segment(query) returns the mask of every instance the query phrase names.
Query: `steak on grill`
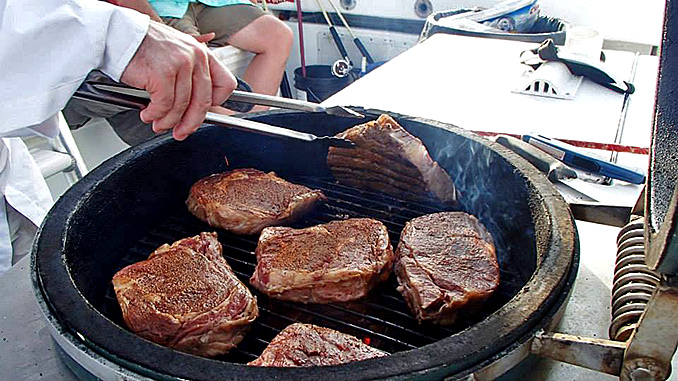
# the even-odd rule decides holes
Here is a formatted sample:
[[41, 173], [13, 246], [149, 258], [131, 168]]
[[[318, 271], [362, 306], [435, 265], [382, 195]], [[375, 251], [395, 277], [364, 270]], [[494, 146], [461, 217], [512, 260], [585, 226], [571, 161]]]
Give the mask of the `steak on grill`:
[[393, 269], [394, 255], [386, 227], [376, 219], [356, 218], [340, 221], [335, 221], [303, 229], [296, 229], [285, 227], [270, 227], [263, 230], [256, 249], [257, 265], [250, 282], [256, 288], [274, 298], [309, 303], [327, 303], [354, 300], [365, 296], [374, 285], [387, 279]]
[[156, 343], [189, 353], [210, 357], [226, 353], [241, 341], [249, 325], [259, 315], [256, 300], [245, 285], [237, 279], [222, 255], [222, 248], [215, 233], [202, 233], [198, 236], [182, 239], [170, 245], [163, 245], [153, 252], [148, 259], [125, 267], [115, 274], [112, 281], [125, 323], [131, 331]]
[[460, 314], [472, 314], [495, 291], [499, 284], [499, 269], [493, 239], [484, 226], [474, 217], [462, 212], [441, 212], [418, 217], [406, 223], [397, 248], [395, 270], [399, 284], [398, 290], [403, 294], [409, 307], [419, 321], [427, 320], [441, 324], [453, 324]]
[[281, 331], [270, 343], [260, 357], [247, 364], [253, 366], [276, 367], [292, 367], [336, 365], [354, 361], [359, 361], [371, 358], [387, 356], [387, 353], [367, 345], [355, 337], [331, 329], [308, 324], [294, 323]]
[[409, 133], [388, 115], [383, 114], [377, 120], [355, 126], [337, 135], [339, 137], [348, 139], [356, 145], [352, 148], [344, 148], [330, 147], [327, 159], [328, 165], [333, 175], [339, 182], [362, 189], [369, 189], [416, 201], [436, 200], [446, 204], [454, 204], [456, 200], [456, 191], [452, 179], [430, 156], [422, 141]]
[[190, 212], [213, 227], [218, 227], [239, 234], [257, 234], [265, 227], [292, 223], [305, 214], [311, 211], [317, 203], [326, 199], [321, 190], [313, 190], [301, 185], [294, 184], [282, 179], [272, 172], [267, 173], [251, 168], [245, 168], [212, 175], [199, 180], [191, 188], [186, 202]]

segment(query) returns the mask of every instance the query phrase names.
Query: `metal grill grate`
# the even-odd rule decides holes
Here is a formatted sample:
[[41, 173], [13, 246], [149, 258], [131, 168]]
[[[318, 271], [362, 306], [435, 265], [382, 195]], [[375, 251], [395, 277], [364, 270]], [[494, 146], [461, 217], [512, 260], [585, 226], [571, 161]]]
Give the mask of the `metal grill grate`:
[[[497, 291], [474, 318], [460, 321], [454, 326], [444, 327], [427, 323], [419, 324], [410, 312], [403, 298], [396, 289], [398, 285], [394, 275], [386, 282], [374, 288], [366, 298], [353, 302], [322, 305], [293, 303], [272, 299], [250, 287], [258, 302], [260, 314], [243, 341], [233, 351], [217, 359], [230, 362], [245, 363], [257, 358], [275, 335], [288, 325], [295, 322], [304, 322], [335, 329], [359, 338], [370, 345], [391, 353], [413, 349], [432, 343], [462, 330], [489, 315], [510, 300], [522, 288], [522, 283], [513, 274], [519, 273], [509, 268], [502, 268], [500, 272], [501, 282]], [[415, 217], [443, 210], [438, 205], [414, 203], [372, 192], [359, 190], [337, 184], [330, 179], [302, 177], [290, 180], [296, 183], [323, 190], [328, 199], [327, 203], [294, 227], [304, 227], [350, 217], [370, 217], [381, 221], [387, 226], [393, 247], [397, 246], [400, 233], [406, 222]], [[239, 236], [209, 226], [191, 215], [185, 208], [180, 208], [171, 219], [166, 220], [134, 245], [127, 255], [123, 257], [116, 271], [130, 264], [143, 260], [160, 245], [198, 234], [204, 231], [218, 231], [225, 258], [239, 279], [247, 285], [256, 265], [255, 250], [258, 236]], [[125, 327], [112, 285], [108, 286], [102, 309], [103, 314], [120, 326]]]

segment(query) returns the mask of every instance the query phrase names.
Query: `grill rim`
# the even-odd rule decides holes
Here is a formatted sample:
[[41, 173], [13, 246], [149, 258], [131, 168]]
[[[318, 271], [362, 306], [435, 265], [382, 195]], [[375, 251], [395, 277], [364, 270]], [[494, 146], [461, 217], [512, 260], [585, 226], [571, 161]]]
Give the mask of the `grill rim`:
[[[45, 298], [44, 313], [52, 316], [71, 332], [81, 333], [85, 343], [105, 357], [142, 374], [163, 378], [214, 379], [225, 374], [238, 379], [253, 379], [289, 377], [315, 378], [319, 376], [339, 379], [354, 378], [379, 378], [406, 374], [444, 367], [453, 372], [466, 369], [500, 351], [525, 334], [541, 321], [537, 316], [542, 316], [552, 309], [568, 279], [572, 269], [577, 267], [578, 241], [573, 219], [565, 202], [543, 175], [523, 159], [501, 146], [454, 126], [429, 120], [390, 113], [395, 119], [426, 124], [434, 128], [439, 128], [488, 147], [518, 170], [525, 179], [534, 199], [526, 200], [535, 208], [543, 208], [550, 230], [542, 243], [545, 247], [535, 272], [518, 294], [486, 319], [463, 331], [429, 345], [383, 358], [326, 367], [300, 368], [256, 368], [198, 357], [169, 349], [145, 340], [114, 324], [91, 306], [74, 285], [61, 249], [66, 243], [70, 227], [70, 220], [97, 187], [116, 171], [142, 156], [171, 142], [171, 136], [161, 136], [121, 153], [90, 173], [59, 199], [46, 218], [34, 244], [32, 256], [34, 289], [39, 298]], [[294, 112], [270, 111], [247, 116], [251, 119], [274, 114], [295, 114]], [[448, 347], [465, 347], [465, 354], [449, 353]], [[379, 115], [383, 111], [356, 109], [359, 113]]]

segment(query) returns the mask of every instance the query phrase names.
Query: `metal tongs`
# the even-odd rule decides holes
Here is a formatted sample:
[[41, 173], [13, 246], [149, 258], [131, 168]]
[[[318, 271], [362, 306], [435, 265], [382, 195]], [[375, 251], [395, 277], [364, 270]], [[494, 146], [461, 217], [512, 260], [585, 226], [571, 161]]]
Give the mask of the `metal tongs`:
[[280, 108], [308, 112], [314, 112], [337, 116], [363, 119], [365, 116], [346, 107], [340, 106], [325, 107], [315, 103], [279, 97], [250, 92], [235, 90], [227, 101], [240, 102]]
[[[231, 116], [208, 112], [203, 122], [276, 137], [284, 137], [309, 142], [323, 142], [335, 147], [349, 148], [354, 146], [354, 143], [347, 139], [330, 136], [318, 136], [311, 134]], [[150, 96], [147, 91], [120, 84], [85, 83], [75, 93], [72, 97], [83, 100], [111, 104], [130, 109], [143, 109], [150, 103]], [[338, 106], [326, 108], [313, 103], [287, 99], [240, 91], [234, 91], [228, 101], [232, 101], [278, 107], [309, 112], [323, 112], [334, 115], [356, 117], [364, 117], [364, 116], [347, 108]]]

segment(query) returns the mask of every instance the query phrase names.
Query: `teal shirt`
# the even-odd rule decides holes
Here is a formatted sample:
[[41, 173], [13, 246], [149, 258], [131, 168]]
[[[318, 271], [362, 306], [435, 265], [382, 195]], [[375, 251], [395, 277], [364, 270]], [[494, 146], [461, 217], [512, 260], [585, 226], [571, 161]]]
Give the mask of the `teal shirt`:
[[242, 4], [254, 5], [251, 1], [247, 0], [176, 0], [149, 0], [149, 2], [161, 18], [162, 17], [166, 17], [181, 18], [186, 12], [188, 8], [189, 2], [199, 2], [209, 6], [213, 6], [215, 7]]

